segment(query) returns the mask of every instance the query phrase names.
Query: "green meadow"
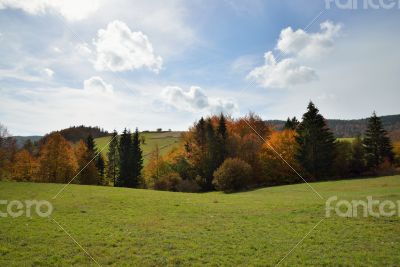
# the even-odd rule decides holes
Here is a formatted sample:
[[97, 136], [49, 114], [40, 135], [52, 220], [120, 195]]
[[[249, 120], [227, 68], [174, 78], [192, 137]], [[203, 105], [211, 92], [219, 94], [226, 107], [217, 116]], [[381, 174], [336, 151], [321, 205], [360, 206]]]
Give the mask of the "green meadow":
[[[143, 153], [143, 155], [147, 155], [153, 151], [158, 144], [158, 148], [159, 146], [161, 156], [169, 152], [173, 148], [178, 146], [181, 136], [182, 132], [172, 131], [170, 132], [142, 132], [139, 134], [140, 138], [144, 137], [145, 143], [142, 143], [141, 146]], [[104, 137], [96, 138], [95, 141], [96, 145], [99, 150], [103, 148], [102, 153], [105, 157], [108, 150], [108, 144], [111, 137], [107, 136], [108, 137]], [[147, 156], [144, 160], [146, 161]]]
[[[282, 266], [398, 266], [400, 259], [400, 219], [397, 215], [393, 217], [342, 218], [333, 214], [330, 218], [325, 218], [325, 201], [320, 198], [305, 184], [273, 187], [232, 194], [217, 192], [198, 194], [94, 186], [70, 185], [55, 199], [51, 199], [64, 185], [58, 184], [0, 182], [0, 198], [8, 200], [48, 200], [55, 206], [51, 218], [41, 218], [36, 215], [31, 218], [25, 216], [0, 218], [0, 266], [96, 266], [95, 262], [58, 226], [57, 222], [102, 266], [274, 266], [278, 264]], [[365, 200], [366, 196], [371, 196], [375, 199], [396, 201], [400, 199], [400, 176], [315, 183], [311, 184], [325, 199], [336, 195], [340, 199], [355, 200]], [[0, 210], [5, 212], [5, 205], [0, 205]]]

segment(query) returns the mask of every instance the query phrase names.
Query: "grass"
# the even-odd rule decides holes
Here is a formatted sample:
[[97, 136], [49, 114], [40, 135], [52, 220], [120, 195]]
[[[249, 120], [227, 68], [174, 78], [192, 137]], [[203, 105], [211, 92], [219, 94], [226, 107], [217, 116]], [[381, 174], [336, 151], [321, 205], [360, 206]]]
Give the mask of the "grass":
[[[139, 136], [144, 136], [145, 140], [145, 144], [141, 145], [144, 155], [148, 155], [150, 153], [155, 149], [156, 145], [158, 145], [160, 150], [160, 154], [163, 155], [169, 152], [173, 148], [178, 146], [181, 136], [182, 132], [141, 132]], [[108, 150], [108, 143], [111, 137], [102, 137], [100, 138], [96, 138], [95, 141], [97, 148], [100, 149], [106, 146], [102, 153], [105, 157]], [[145, 157], [145, 163], [146, 161], [148, 157]]]
[[[274, 266], [325, 216], [325, 203], [304, 184], [275, 187], [234, 194], [225, 194], [218, 192], [199, 194], [164, 192], [148, 190], [71, 185], [56, 199], [51, 199], [63, 185], [56, 184], [0, 182], [0, 199], [39, 199], [51, 200], [55, 209], [52, 216], [59, 223], [103, 266], [258, 266]], [[343, 218], [334, 216], [324, 220], [281, 262], [282, 266], [310, 265], [315, 266], [395, 266], [400, 264], [400, 217]], [[0, 218], [0, 266], [90, 266], [95, 264], [52, 220], [38, 217], [29, 218], [23, 217], [13, 218]], [[377, 199], [400, 200], [400, 175], [370, 179], [315, 183], [311, 185], [325, 198], [336, 194], [341, 199], [365, 199], [369, 194]], [[1, 205], [0, 210], [4, 212], [5, 206]]]

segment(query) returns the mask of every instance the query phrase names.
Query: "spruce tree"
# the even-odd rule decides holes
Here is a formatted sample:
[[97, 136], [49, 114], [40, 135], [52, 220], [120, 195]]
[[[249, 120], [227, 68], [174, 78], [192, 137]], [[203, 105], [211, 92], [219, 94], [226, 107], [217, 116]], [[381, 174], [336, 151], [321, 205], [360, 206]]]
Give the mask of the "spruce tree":
[[287, 130], [296, 130], [297, 126], [298, 128], [299, 122], [296, 117], [294, 117], [291, 119], [288, 117], [287, 121], [285, 122], [284, 129]]
[[122, 187], [126, 187], [129, 185], [128, 182], [132, 176], [132, 173], [130, 168], [132, 160], [131, 155], [132, 147], [131, 142], [132, 144], [131, 133], [126, 129], [125, 128], [123, 132], [121, 135], [119, 145], [119, 162], [118, 160], [119, 166], [119, 172], [117, 177], [116, 186]]
[[116, 130], [114, 130], [112, 135], [111, 138], [112, 139], [109, 145], [109, 149], [107, 155], [108, 162], [107, 167], [107, 176], [108, 180], [112, 181], [114, 186], [116, 186], [116, 180], [118, 173], [118, 164], [119, 160], [118, 151], [118, 138], [117, 136], [118, 134]]
[[129, 182], [129, 187], [138, 187], [140, 180], [141, 176], [141, 172], [143, 168], [143, 160], [142, 151], [140, 145], [140, 141], [138, 128], [137, 127], [133, 135], [132, 146], [131, 150], [132, 156], [132, 167], [131, 165], [132, 170], [132, 174], [131, 179]]
[[365, 170], [365, 165], [366, 167], [365, 160], [365, 153], [363, 144], [363, 140], [358, 135], [355, 140], [352, 143], [352, 155], [350, 163], [350, 172], [352, 176], [358, 176], [362, 174]]
[[367, 162], [367, 167], [373, 170], [375, 169], [386, 160], [392, 162], [393, 156], [392, 147], [390, 139], [387, 135], [387, 133], [383, 126], [380, 118], [379, 119], [374, 111], [373, 114], [369, 119], [367, 129], [365, 134], [364, 141], [365, 154]]
[[93, 136], [90, 134], [89, 134], [86, 140], [86, 144], [89, 155], [92, 158], [96, 155], [97, 151], [97, 149], [94, 142]]
[[104, 184], [105, 164], [104, 158], [102, 154], [100, 153], [97, 157], [96, 162], [96, 166], [98, 170], [98, 172], [100, 176], [99, 184]]
[[217, 136], [217, 153], [216, 157], [217, 163], [215, 164], [219, 167], [224, 161], [227, 155], [227, 142], [228, 134], [226, 125], [226, 121], [224, 115], [221, 113], [218, 124], [217, 131], [216, 130]]
[[206, 149], [207, 147], [206, 157], [205, 168], [204, 173], [205, 177], [205, 190], [212, 190], [213, 188], [212, 179], [213, 181], [213, 175], [214, 171], [218, 168], [218, 161], [217, 154], [218, 156], [217, 147], [217, 140], [215, 131], [214, 127], [210, 118], [206, 121], [205, 129], [206, 131], [206, 138], [207, 142]]
[[296, 140], [299, 146], [296, 158], [306, 172], [310, 175], [312, 180], [319, 180], [328, 177], [331, 173], [331, 169], [335, 156], [335, 138], [329, 129], [323, 116], [319, 112], [319, 111], [311, 101], [308, 106], [308, 111], [302, 116], [302, 121], [297, 128], [297, 135]]

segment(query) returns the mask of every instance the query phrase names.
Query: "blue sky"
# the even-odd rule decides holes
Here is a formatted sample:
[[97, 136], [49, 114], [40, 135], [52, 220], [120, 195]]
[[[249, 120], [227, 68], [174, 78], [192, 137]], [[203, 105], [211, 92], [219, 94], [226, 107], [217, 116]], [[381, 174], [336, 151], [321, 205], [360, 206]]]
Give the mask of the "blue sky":
[[236, 117], [253, 110], [265, 119], [284, 119], [289, 116], [301, 116], [309, 100], [314, 101], [325, 117], [344, 119], [368, 117], [374, 110], [380, 115], [399, 114], [400, 78], [398, 74], [400, 58], [399, 43], [400, 10], [397, 6], [392, 8], [340, 9], [333, 0], [327, 10], [325, 1], [296, 0], [278, 1], [130, 1], [124, 0], [112, 1], [92, 0], [82, 1], [38, 0], [28, 1], [0, 0], [0, 121], [14, 135], [42, 134], [74, 125], [98, 125], [108, 130], [138, 127], [142, 130], [151, 130], [161, 127], [165, 129], [184, 130], [201, 116], [223, 111]]

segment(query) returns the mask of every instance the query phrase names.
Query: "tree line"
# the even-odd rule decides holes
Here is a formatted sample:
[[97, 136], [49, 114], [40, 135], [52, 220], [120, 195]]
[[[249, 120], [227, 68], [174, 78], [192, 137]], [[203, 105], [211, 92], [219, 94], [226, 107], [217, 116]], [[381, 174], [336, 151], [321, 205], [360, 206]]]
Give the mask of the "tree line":
[[179, 146], [164, 154], [159, 147], [155, 146], [144, 167], [144, 157], [141, 146], [143, 142], [137, 129], [132, 133], [126, 129], [119, 135], [115, 130], [111, 135], [106, 157], [100, 154], [90, 133], [85, 140], [74, 143], [68, 141], [58, 132], [48, 135], [45, 141], [35, 145], [28, 141], [20, 151], [14, 146], [12, 140], [0, 126], [0, 175], [4, 178], [20, 181], [30, 181], [60, 183], [67, 183], [78, 173], [74, 183], [97, 185], [110, 185], [119, 187], [146, 188], [161, 190], [193, 192], [217, 190], [222, 190], [227, 192], [243, 190], [256, 187], [298, 183], [303, 181], [296, 172], [300, 174], [308, 181], [318, 181], [393, 173], [399, 164], [399, 150], [396, 143], [394, 149], [378, 115], [374, 113], [368, 121], [367, 129], [363, 136], [358, 136], [352, 141], [339, 141], [335, 139], [324, 118], [311, 101], [301, 119], [288, 118], [282, 130], [276, 130], [264, 122], [260, 117], [253, 113], [237, 119], [222, 114], [199, 119], [188, 131], [183, 133]]
[[[33, 143], [28, 140], [24, 145], [22, 149], [18, 150], [16, 145], [6, 131], [3, 131], [2, 139], [0, 137], [0, 178], [21, 181], [46, 182], [53, 183], [66, 183], [70, 182], [87, 185], [111, 185], [123, 187], [138, 187], [143, 166], [142, 151], [140, 147], [138, 128], [133, 134], [128, 130], [125, 129], [119, 138], [116, 131], [113, 132], [109, 146], [109, 150], [105, 159], [96, 146], [92, 135], [90, 133], [84, 141], [82, 139], [75, 143], [67, 141], [58, 131], [47, 135], [45, 141]], [[1, 130], [6, 128], [0, 127]]]

